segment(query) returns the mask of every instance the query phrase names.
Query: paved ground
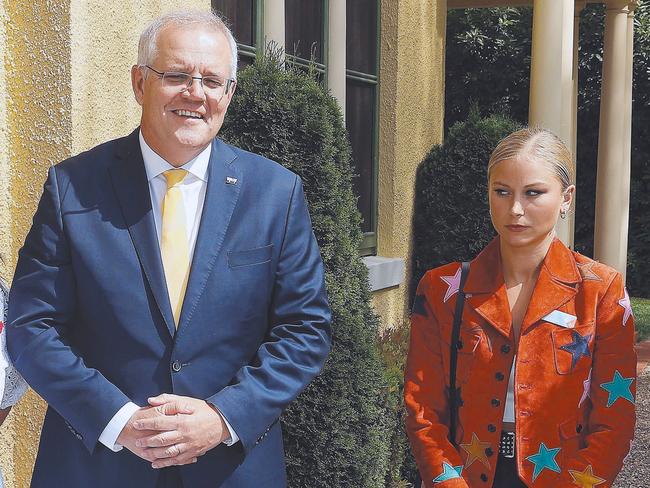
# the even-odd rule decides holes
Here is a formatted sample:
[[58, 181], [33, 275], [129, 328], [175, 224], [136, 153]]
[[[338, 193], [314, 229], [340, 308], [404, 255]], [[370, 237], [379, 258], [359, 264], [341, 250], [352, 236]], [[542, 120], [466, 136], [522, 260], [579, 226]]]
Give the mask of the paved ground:
[[650, 488], [650, 366], [650, 341], [646, 341], [637, 347], [638, 361], [638, 377], [636, 406], [637, 404], [637, 420], [635, 436], [630, 454], [626, 460], [624, 467], [612, 488]]

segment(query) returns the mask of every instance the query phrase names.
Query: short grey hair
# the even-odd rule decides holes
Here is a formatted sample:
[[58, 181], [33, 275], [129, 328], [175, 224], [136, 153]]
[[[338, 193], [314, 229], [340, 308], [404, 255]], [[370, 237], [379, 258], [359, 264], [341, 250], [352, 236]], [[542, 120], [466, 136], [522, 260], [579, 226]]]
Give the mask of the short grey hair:
[[213, 11], [195, 10], [180, 10], [167, 13], [153, 20], [145, 29], [140, 36], [138, 48], [138, 57], [137, 61], [138, 65], [143, 66], [152, 63], [157, 53], [157, 42], [160, 32], [164, 29], [170, 26], [178, 26], [180, 27], [200, 25], [208, 28], [213, 28], [217, 31], [222, 33], [226, 36], [231, 52], [231, 70], [230, 77], [236, 79], [238, 54], [236, 41], [231, 31], [226, 22], [220, 15]]

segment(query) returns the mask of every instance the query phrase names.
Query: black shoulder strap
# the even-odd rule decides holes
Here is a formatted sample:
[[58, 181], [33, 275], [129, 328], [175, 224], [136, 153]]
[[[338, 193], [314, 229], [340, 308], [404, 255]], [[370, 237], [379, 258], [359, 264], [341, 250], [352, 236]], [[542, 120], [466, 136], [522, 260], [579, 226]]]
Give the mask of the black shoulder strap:
[[460, 392], [456, 387], [456, 381], [457, 359], [459, 344], [460, 330], [465, 299], [464, 285], [469, 273], [470, 262], [463, 262], [461, 266], [461, 276], [459, 289], [457, 297], [450, 343], [450, 365], [449, 412], [449, 439], [455, 446], [456, 429]]

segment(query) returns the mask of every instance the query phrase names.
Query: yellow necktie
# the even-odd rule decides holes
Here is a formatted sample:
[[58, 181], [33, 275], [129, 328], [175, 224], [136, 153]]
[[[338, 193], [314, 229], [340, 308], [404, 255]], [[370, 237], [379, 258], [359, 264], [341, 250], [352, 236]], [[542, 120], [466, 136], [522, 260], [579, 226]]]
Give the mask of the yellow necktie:
[[187, 171], [182, 169], [174, 169], [163, 172], [167, 182], [167, 191], [163, 200], [162, 210], [161, 252], [168, 292], [176, 327], [178, 328], [179, 320], [185, 293], [190, 268], [189, 251], [185, 211], [181, 189], [178, 185], [187, 176]]

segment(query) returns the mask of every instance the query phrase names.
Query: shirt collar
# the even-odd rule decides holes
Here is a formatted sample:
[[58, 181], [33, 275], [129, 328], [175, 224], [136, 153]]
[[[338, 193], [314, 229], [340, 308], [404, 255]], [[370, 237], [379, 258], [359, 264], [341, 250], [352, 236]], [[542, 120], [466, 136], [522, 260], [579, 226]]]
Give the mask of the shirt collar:
[[[152, 149], [146, 142], [140, 130], [139, 133], [139, 140], [147, 177], [149, 182], [166, 171], [175, 168], [165, 160]], [[202, 181], [207, 182], [208, 178], [208, 166], [210, 158], [212, 144], [209, 144], [205, 149], [194, 158], [183, 165], [179, 167], [186, 170], [191, 174]]]

